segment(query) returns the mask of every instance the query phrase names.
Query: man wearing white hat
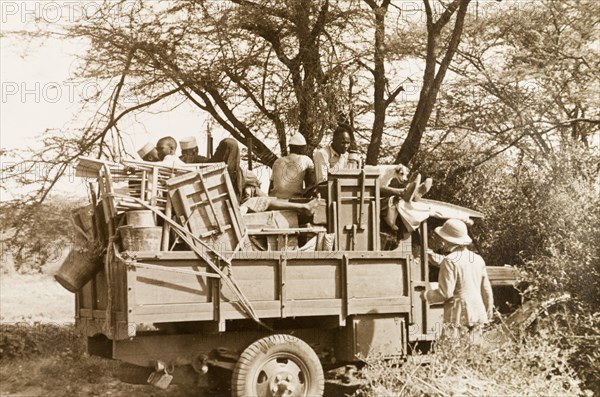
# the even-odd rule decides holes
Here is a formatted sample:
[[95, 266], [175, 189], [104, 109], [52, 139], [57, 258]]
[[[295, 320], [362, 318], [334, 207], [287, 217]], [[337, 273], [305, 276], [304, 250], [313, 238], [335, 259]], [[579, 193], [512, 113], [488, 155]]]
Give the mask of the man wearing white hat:
[[181, 154], [180, 159], [185, 163], [205, 163], [209, 161], [209, 159], [205, 157], [198, 154], [198, 145], [196, 140], [194, 136], [189, 136], [180, 140], [181, 151], [182, 155]]
[[463, 221], [456, 219], [448, 219], [443, 226], [435, 228], [436, 235], [440, 237], [443, 250], [445, 254], [440, 264], [440, 270], [438, 280], [438, 288], [425, 292], [424, 297], [431, 304], [444, 303], [444, 324], [458, 326], [466, 326], [470, 332], [491, 320], [493, 312], [493, 298], [491, 285], [487, 274], [485, 262], [482, 257], [466, 248], [472, 241], [468, 234], [467, 226]]
[[272, 189], [269, 195], [282, 199], [287, 199], [295, 197], [301, 197], [305, 188], [313, 186], [315, 182], [315, 171], [313, 162], [308, 156], [304, 155], [306, 144], [305, 138], [299, 133], [295, 133], [290, 139], [289, 144], [289, 154], [276, 160], [273, 165], [272, 180]]
[[140, 149], [137, 152], [141, 158], [145, 161], [151, 162], [155, 162], [159, 161], [158, 153], [156, 148], [154, 144], [150, 142], [148, 142]]

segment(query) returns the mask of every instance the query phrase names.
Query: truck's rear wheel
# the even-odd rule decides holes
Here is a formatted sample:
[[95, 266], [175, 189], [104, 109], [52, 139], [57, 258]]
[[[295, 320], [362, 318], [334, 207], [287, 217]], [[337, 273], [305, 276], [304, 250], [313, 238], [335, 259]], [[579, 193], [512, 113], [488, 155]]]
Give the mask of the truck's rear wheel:
[[290, 335], [279, 334], [266, 337], [256, 341], [244, 350], [235, 366], [232, 377], [232, 397], [273, 397], [277, 396], [296, 397], [322, 396], [324, 389], [324, 376], [321, 364], [314, 350], [302, 340]]

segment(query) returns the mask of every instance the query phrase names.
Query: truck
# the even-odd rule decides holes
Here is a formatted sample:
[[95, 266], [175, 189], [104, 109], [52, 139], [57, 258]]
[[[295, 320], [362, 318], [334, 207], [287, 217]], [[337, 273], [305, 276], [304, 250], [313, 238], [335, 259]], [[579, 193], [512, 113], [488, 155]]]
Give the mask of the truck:
[[[232, 396], [323, 396], [326, 370], [364, 362], [368, 357], [401, 358], [409, 354], [409, 345], [439, 338], [442, 322], [442, 305], [429, 305], [420, 297], [431, 281], [428, 243], [428, 219], [423, 220], [412, 233], [404, 233], [393, 250], [383, 247], [380, 184], [376, 170], [348, 170], [330, 174], [327, 184], [321, 188], [324, 198], [307, 224], [305, 215], [286, 210], [243, 215], [224, 164], [204, 164], [172, 169], [151, 163], [131, 161], [117, 164], [81, 157], [76, 174], [87, 179], [92, 193], [92, 204], [76, 214], [74, 223], [95, 256], [81, 251], [61, 267], [56, 279], [75, 293], [76, 325], [87, 338], [87, 352], [143, 369], [148, 383], [164, 389], [175, 382], [209, 388], [224, 381]], [[419, 205], [436, 208], [436, 217], [477, 217], [481, 214], [462, 207], [426, 200]], [[511, 285], [515, 280], [512, 268], [488, 268], [493, 286]]]

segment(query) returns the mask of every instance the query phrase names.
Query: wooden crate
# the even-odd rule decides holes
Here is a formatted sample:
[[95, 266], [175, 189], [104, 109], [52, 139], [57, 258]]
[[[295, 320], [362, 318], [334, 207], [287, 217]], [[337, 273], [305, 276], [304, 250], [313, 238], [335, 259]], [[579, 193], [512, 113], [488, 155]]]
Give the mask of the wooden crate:
[[[350, 170], [344, 170], [334, 173], [329, 173], [328, 184], [329, 233], [336, 233], [336, 249], [348, 251], [375, 251], [380, 250], [380, 210], [379, 175], [378, 171]], [[361, 212], [361, 194], [363, 203]]]
[[192, 172], [171, 178], [166, 182], [172, 207], [179, 222], [193, 234], [207, 244], [214, 250], [218, 252], [235, 250], [243, 239], [246, 232], [236, 195], [224, 164], [216, 163], [200, 172]]

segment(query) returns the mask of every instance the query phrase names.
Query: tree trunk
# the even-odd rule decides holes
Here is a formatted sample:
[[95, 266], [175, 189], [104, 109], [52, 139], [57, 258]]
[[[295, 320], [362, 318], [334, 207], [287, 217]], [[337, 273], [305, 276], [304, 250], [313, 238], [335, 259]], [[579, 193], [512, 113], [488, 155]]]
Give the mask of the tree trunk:
[[427, 15], [427, 24], [428, 36], [426, 64], [423, 81], [423, 86], [414, 116], [407, 136], [395, 160], [396, 164], [408, 165], [419, 150], [423, 134], [428, 122], [437, 99], [437, 95], [451, 61], [459, 45], [466, 14], [470, 0], [460, 0], [454, 26], [448, 48], [433, 79], [437, 58], [435, 48], [442, 29], [449, 19], [449, 14], [443, 15], [433, 24], [431, 10], [427, 0], [425, 0]]
[[376, 26], [375, 33], [374, 70], [373, 69], [374, 81], [374, 119], [370, 143], [367, 152], [366, 163], [370, 165], [376, 165], [378, 162], [385, 120], [387, 105], [384, 98], [386, 78], [385, 77], [384, 52], [385, 28], [385, 16], [388, 9], [381, 7], [377, 7], [372, 10], [375, 14], [375, 22]]

